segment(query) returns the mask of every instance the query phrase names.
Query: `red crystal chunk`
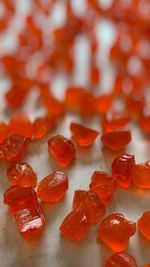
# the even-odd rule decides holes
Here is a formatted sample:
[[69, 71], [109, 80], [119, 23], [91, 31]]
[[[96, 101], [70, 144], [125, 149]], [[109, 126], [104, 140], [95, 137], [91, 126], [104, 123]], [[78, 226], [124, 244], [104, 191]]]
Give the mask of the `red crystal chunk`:
[[9, 128], [9, 132], [12, 134], [13, 134], [26, 137], [32, 137], [32, 124], [28, 118], [27, 116], [23, 115], [19, 115], [14, 117], [10, 120]]
[[4, 141], [8, 134], [8, 127], [5, 123], [1, 122], [0, 123], [0, 144]]
[[140, 188], [146, 189], [150, 188], [150, 161], [147, 161], [149, 162], [134, 165], [131, 170], [132, 179], [135, 185]]
[[138, 221], [138, 228], [141, 233], [146, 239], [150, 240], [150, 211], [145, 211], [147, 212], [144, 212], [142, 216]]
[[112, 168], [113, 176], [117, 178], [116, 179], [119, 185], [124, 188], [128, 188], [132, 185], [132, 181], [131, 172], [130, 174], [131, 167], [135, 165], [135, 159], [134, 155], [126, 154], [122, 154], [113, 160], [112, 164]]
[[105, 172], [95, 171], [92, 176], [91, 178], [90, 189], [95, 192], [105, 205], [108, 205], [112, 198], [117, 185], [116, 180], [114, 177], [109, 174]]
[[87, 217], [89, 223], [92, 224], [97, 223], [101, 218], [104, 215], [105, 211], [105, 206], [101, 200], [99, 198], [95, 192], [82, 190], [76, 190], [74, 194], [73, 204], [73, 208], [75, 209], [81, 206], [85, 210]]
[[126, 252], [119, 252], [121, 253], [116, 253], [109, 257], [108, 261], [106, 262], [105, 267], [137, 267], [136, 261], [135, 260], [133, 256]]
[[116, 252], [120, 252], [126, 249], [128, 245], [130, 237], [135, 234], [136, 230], [136, 224], [133, 222], [126, 220], [122, 214], [111, 214], [103, 220], [100, 224], [98, 232], [98, 236], [99, 240], [101, 240], [112, 250]]
[[49, 151], [51, 154], [61, 167], [65, 167], [64, 168], [69, 166], [75, 157], [75, 148], [72, 142], [67, 138], [61, 135], [58, 135], [53, 137], [48, 140], [48, 147]]
[[46, 177], [40, 182], [38, 186], [37, 193], [38, 197], [43, 201], [53, 203], [58, 202], [63, 198], [65, 194], [68, 189], [68, 178], [63, 171], [56, 171], [55, 172]]
[[131, 140], [131, 135], [130, 131], [118, 131], [114, 132], [109, 132], [104, 134], [101, 138], [102, 141], [104, 145], [110, 149], [115, 151], [118, 150], [119, 150], [125, 147]]
[[23, 157], [25, 151], [26, 145], [26, 138], [16, 135], [9, 135], [0, 145], [0, 160], [14, 161], [19, 160]]
[[8, 178], [12, 185], [29, 186], [35, 187], [37, 182], [37, 176], [35, 172], [34, 172], [32, 168], [28, 163], [24, 162], [19, 162], [12, 164], [7, 170], [7, 174]]
[[43, 214], [40, 206], [35, 192], [32, 187], [13, 186], [11, 187], [5, 191], [4, 196], [4, 203], [8, 205], [10, 209], [11, 214], [13, 215], [17, 223], [18, 227], [18, 229], [23, 238], [27, 239], [35, 237], [39, 235], [44, 229], [45, 222], [45, 218]]
[[83, 126], [77, 123], [71, 123], [70, 128], [71, 131], [76, 141], [79, 145], [84, 147], [89, 146], [92, 144], [98, 135], [99, 133], [96, 131], [89, 128]]
[[55, 128], [55, 120], [52, 118], [46, 117], [42, 117], [44, 118], [38, 118], [34, 121], [33, 126], [32, 132], [33, 138], [35, 138], [37, 140], [41, 139], [44, 136], [51, 130]]
[[72, 211], [66, 216], [60, 227], [60, 230], [64, 237], [72, 241], [79, 241], [84, 238], [89, 227], [88, 220], [85, 212], [80, 206], [79, 208]]

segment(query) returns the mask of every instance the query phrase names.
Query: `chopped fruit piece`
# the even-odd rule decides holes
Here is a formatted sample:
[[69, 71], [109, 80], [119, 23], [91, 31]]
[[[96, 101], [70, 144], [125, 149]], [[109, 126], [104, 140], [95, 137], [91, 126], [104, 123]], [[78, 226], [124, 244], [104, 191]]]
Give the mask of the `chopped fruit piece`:
[[82, 206], [87, 216], [88, 221], [90, 224], [97, 223], [101, 218], [104, 215], [105, 211], [105, 207], [104, 205], [95, 192], [82, 190], [76, 190], [74, 194], [73, 204], [73, 208], [75, 209], [81, 206]]
[[80, 206], [79, 208], [72, 211], [66, 216], [60, 227], [60, 230], [64, 237], [72, 241], [79, 241], [84, 238], [89, 227], [88, 220], [85, 212]]
[[117, 185], [116, 180], [114, 177], [109, 174], [105, 172], [95, 171], [92, 176], [91, 178], [90, 189], [95, 192], [105, 205], [108, 205], [112, 198]]
[[13, 117], [10, 121], [9, 127], [9, 131], [12, 135], [13, 134], [26, 137], [32, 137], [32, 124], [26, 115], [20, 115]]
[[131, 140], [131, 135], [130, 131], [118, 131], [114, 132], [110, 132], [105, 134], [101, 137], [101, 139], [104, 145], [110, 149], [115, 151], [118, 150], [119, 150], [125, 147]]
[[51, 118], [47, 117], [42, 117], [44, 118], [38, 118], [34, 121], [33, 126], [32, 134], [34, 139], [38, 140], [42, 138], [44, 136], [51, 130], [55, 128], [55, 120]]
[[129, 253], [125, 252], [121, 252], [119, 253], [113, 254], [108, 260], [105, 265], [105, 267], [137, 267], [137, 265], [134, 258]]
[[13, 215], [17, 223], [18, 227], [18, 229], [23, 238], [27, 239], [36, 237], [37, 236], [44, 230], [45, 220], [45, 218], [43, 214], [40, 206], [35, 192], [32, 187], [13, 186], [11, 187], [5, 191], [4, 196], [4, 203], [8, 205], [10, 209], [11, 214]]
[[84, 147], [89, 146], [92, 144], [98, 135], [99, 133], [96, 131], [89, 128], [87, 128], [79, 124], [75, 123], [71, 123], [70, 128], [71, 131], [76, 141], [79, 145]]
[[58, 202], [63, 198], [65, 194], [68, 189], [68, 178], [63, 171], [55, 171], [55, 172], [46, 177], [39, 183], [37, 191], [37, 196], [43, 201], [53, 203]]
[[68, 167], [72, 161], [75, 157], [75, 148], [72, 142], [67, 138], [61, 135], [58, 135], [53, 137], [48, 140], [48, 147], [49, 151], [54, 158], [59, 164], [60, 166], [64, 167]]
[[136, 223], [126, 220], [122, 214], [111, 214], [103, 220], [100, 224], [98, 232], [98, 236], [99, 240], [101, 240], [112, 250], [116, 252], [120, 252], [124, 250], [128, 247], [129, 239], [131, 236], [135, 234], [136, 230]]
[[126, 154], [122, 154], [114, 159], [112, 163], [112, 168], [113, 176], [117, 178], [116, 179], [119, 185], [124, 188], [129, 188], [132, 184], [132, 179], [130, 171], [131, 169], [135, 164], [135, 159], [134, 155]]
[[8, 168], [7, 171], [7, 175], [12, 185], [29, 186], [35, 187], [37, 182], [37, 176], [30, 165], [28, 163], [24, 162], [17, 162], [19, 163], [15, 163]]
[[150, 188], [150, 161], [147, 161], [149, 162], [134, 165], [131, 170], [132, 179], [135, 185], [140, 188], [146, 189]]
[[21, 159], [23, 156], [25, 151], [26, 145], [26, 138], [20, 136], [14, 135], [9, 135], [0, 145], [0, 160], [12, 161], [16, 161]]

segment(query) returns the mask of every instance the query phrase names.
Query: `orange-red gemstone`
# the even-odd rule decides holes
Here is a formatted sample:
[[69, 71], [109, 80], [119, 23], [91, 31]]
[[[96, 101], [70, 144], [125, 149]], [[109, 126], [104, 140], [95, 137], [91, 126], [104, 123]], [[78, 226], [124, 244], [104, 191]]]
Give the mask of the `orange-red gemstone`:
[[150, 161], [147, 161], [149, 162], [134, 165], [131, 170], [132, 179], [135, 185], [140, 188], [146, 189], [150, 188]]
[[113, 98], [112, 100], [112, 95], [110, 94], [103, 94], [105, 95], [101, 95], [96, 98], [96, 109], [97, 113], [104, 114], [111, 108], [112, 102]]
[[119, 185], [124, 188], [129, 188], [132, 184], [132, 179], [130, 171], [131, 169], [135, 164], [135, 159], [134, 155], [126, 154], [127, 153], [123, 154], [114, 159], [112, 163], [112, 171], [113, 175], [116, 179]]
[[51, 130], [55, 128], [55, 121], [53, 118], [45, 117], [41, 118], [43, 117], [39, 118], [38, 118], [34, 121], [32, 131], [33, 138], [35, 138], [37, 140], [41, 139], [44, 136]]
[[106, 114], [106, 115], [102, 122], [102, 127], [104, 132], [113, 132], [122, 128], [127, 125], [130, 121], [130, 117], [122, 113], [116, 112], [114, 113], [113, 112]]
[[26, 138], [22, 137], [23, 136], [13, 135], [9, 135], [0, 145], [0, 160], [13, 161], [20, 160], [23, 156], [25, 151], [26, 145]]
[[150, 240], [150, 211], [145, 211], [147, 212], [144, 212], [142, 216], [138, 221], [138, 228], [141, 233], [146, 239]]
[[90, 189], [96, 193], [105, 205], [108, 205], [112, 198], [117, 185], [116, 180], [114, 177], [109, 174], [105, 172], [95, 171], [92, 176], [91, 178]]
[[81, 206], [82, 206], [87, 216], [88, 221], [90, 224], [97, 223], [101, 218], [104, 215], [105, 211], [105, 206], [101, 200], [100, 199], [95, 192], [82, 190], [76, 190], [74, 194], [73, 204], [73, 208], [75, 209]]
[[21, 115], [23, 114], [19, 115], [18, 115], [14, 117], [10, 120], [9, 127], [9, 131], [12, 135], [13, 134], [26, 137], [32, 137], [32, 124], [29, 119], [26, 115]]
[[4, 194], [4, 203], [8, 205], [10, 209], [11, 214], [13, 215], [17, 223], [18, 227], [18, 229], [23, 238], [27, 239], [36, 237], [37, 236], [44, 230], [45, 220], [45, 218], [43, 214], [40, 206], [35, 192], [32, 187], [24, 187], [20, 186], [16, 185], [18, 186], [13, 186], [7, 189]]
[[112, 250], [116, 252], [120, 252], [124, 250], [128, 247], [129, 239], [131, 236], [135, 234], [136, 230], [136, 223], [135, 223], [124, 218], [125, 217], [121, 214], [111, 214], [103, 220], [100, 224], [98, 232], [98, 236], [99, 240], [101, 240]]
[[60, 227], [60, 230], [64, 237], [72, 241], [79, 241], [84, 238], [89, 227], [89, 225], [87, 217], [85, 211], [80, 207], [76, 209], [75, 209], [68, 214], [63, 221]]
[[118, 131], [114, 132], [109, 132], [104, 134], [101, 138], [102, 141], [105, 146], [112, 150], [119, 150], [125, 147], [131, 140], [131, 135], [130, 131]]
[[71, 163], [75, 157], [75, 148], [73, 144], [70, 139], [66, 138], [65, 137], [61, 135], [58, 135], [53, 137], [48, 140], [48, 147], [49, 151], [53, 157], [58, 163], [60, 166], [64, 167], [68, 167]]
[[32, 168], [28, 163], [24, 162], [19, 162], [12, 164], [7, 170], [7, 174], [8, 178], [12, 185], [29, 186], [35, 187], [37, 182], [37, 176], [35, 172], [34, 172]]
[[8, 127], [5, 123], [1, 122], [0, 123], [0, 144], [4, 141], [7, 136], [9, 131], [8, 132]]
[[53, 203], [58, 202], [63, 198], [65, 194], [68, 189], [68, 178], [64, 172], [60, 171], [55, 171], [55, 172], [46, 177], [39, 183], [37, 191], [37, 196], [43, 201]]
[[109, 258], [105, 264], [105, 267], [137, 267], [136, 261], [135, 261], [134, 257], [130, 254], [126, 252], [119, 252], [121, 253], [116, 253], [109, 257]]
[[85, 127], [80, 124], [76, 123], [71, 123], [70, 125], [70, 129], [76, 141], [79, 145], [84, 147], [89, 146], [92, 144], [98, 135], [99, 133], [95, 130]]

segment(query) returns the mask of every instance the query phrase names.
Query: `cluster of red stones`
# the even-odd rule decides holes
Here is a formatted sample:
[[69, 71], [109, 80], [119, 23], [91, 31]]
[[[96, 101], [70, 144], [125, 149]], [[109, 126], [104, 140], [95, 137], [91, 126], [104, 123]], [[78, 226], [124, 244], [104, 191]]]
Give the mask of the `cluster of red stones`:
[[[132, 138], [129, 123], [138, 121], [138, 126], [144, 134], [150, 134], [150, 118], [149, 105], [146, 97], [150, 80], [149, 72], [150, 62], [150, 0], [137, 0], [129, 1], [113, 0], [111, 6], [106, 9], [102, 8], [98, 0], [87, 0], [87, 8], [83, 17], [75, 15], [70, 0], [66, 0], [66, 20], [62, 27], [54, 29], [47, 35], [46, 31], [36, 23], [34, 14], [39, 12], [47, 19], [54, 10], [57, 0], [45, 1], [35, 0], [32, 6], [32, 13], [26, 18], [24, 30], [17, 36], [19, 45], [14, 54], [0, 56], [0, 67], [5, 75], [12, 81], [5, 95], [7, 107], [14, 111], [20, 109], [32, 90], [37, 90], [39, 96], [38, 104], [44, 107], [45, 115], [31, 121], [26, 114], [21, 113], [11, 117], [9, 123], [0, 122], [0, 160], [8, 161], [7, 175], [11, 185], [4, 193], [4, 203], [8, 205], [11, 213], [15, 219], [20, 233], [25, 238], [37, 237], [45, 228], [45, 217], [42, 211], [40, 202], [56, 203], [62, 200], [68, 188], [68, 178], [63, 171], [58, 170], [50, 174], [37, 184], [37, 174], [27, 162], [22, 161], [28, 145], [42, 138], [53, 130], [59, 122], [59, 118], [64, 116], [68, 112], [73, 112], [82, 117], [90, 117], [95, 115], [100, 118], [102, 131], [101, 141], [109, 150], [118, 151], [123, 149], [130, 143]], [[108, 216], [101, 220], [108, 206], [113, 199], [117, 186], [128, 189], [134, 185], [139, 188], [144, 189], [150, 188], [150, 161], [143, 163], [135, 163], [135, 156], [124, 152], [114, 159], [111, 166], [112, 173], [107, 173], [103, 171], [94, 171], [88, 190], [75, 190], [72, 210], [64, 219], [60, 227], [61, 233], [69, 240], [78, 241], [84, 238], [91, 225], [100, 222], [98, 233], [98, 239], [103, 242], [115, 253], [106, 262], [105, 267], [137, 267], [134, 257], [124, 251], [128, 247], [129, 239], [136, 233], [136, 222], [128, 221], [122, 214], [116, 213]], [[48, 142], [48, 150], [51, 156], [61, 168], [68, 168], [76, 157], [76, 149], [82, 146], [86, 149], [93, 144], [100, 133], [96, 129], [91, 129], [80, 123], [73, 122], [69, 125], [73, 141], [61, 135], [51, 136]], [[89, 78], [88, 85], [81, 87], [71, 83], [66, 89], [64, 99], [60, 101], [54, 95], [50, 87], [51, 77], [59, 71], [69, 77], [73, 74], [75, 67], [74, 49], [76, 39], [81, 34], [89, 39], [91, 60], [89, 68]], [[95, 94], [96, 89], [101, 82], [102, 73], [97, 63], [99, 44], [95, 32], [95, 26], [98, 18], [104, 18], [114, 23], [117, 31], [117, 38], [110, 51], [109, 57], [110, 63], [116, 66], [116, 74], [114, 82], [109, 93]], [[9, 25], [16, 11], [12, 0], [3, 1], [4, 13], [0, 20], [0, 35], [9, 29]], [[145, 238], [150, 240], [150, 211], [146, 211], [138, 221], [138, 229]], [[31, 56], [36, 51], [43, 57], [42, 63], [36, 61], [36, 69], [32, 77], [28, 75], [27, 69]], [[135, 73], [129, 68], [131, 62], [136, 59], [139, 67]], [[118, 111], [114, 103], [119, 100], [122, 105], [122, 109]], [[49, 45], [45, 42], [44, 35], [52, 41]], [[37, 187], [37, 191], [33, 188]]]

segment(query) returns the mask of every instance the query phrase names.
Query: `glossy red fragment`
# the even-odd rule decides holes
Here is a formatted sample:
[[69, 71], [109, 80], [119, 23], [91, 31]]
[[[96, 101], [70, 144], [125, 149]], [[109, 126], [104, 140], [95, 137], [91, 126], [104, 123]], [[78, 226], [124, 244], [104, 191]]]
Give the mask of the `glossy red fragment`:
[[99, 198], [95, 192], [82, 190], [76, 190], [74, 193], [73, 204], [73, 208], [75, 209], [81, 206], [84, 210], [87, 216], [88, 222], [91, 224], [97, 223], [101, 218], [104, 215], [105, 211], [105, 206], [101, 200]]
[[13, 161], [20, 160], [24, 155], [26, 147], [27, 141], [26, 143], [26, 138], [21, 136], [15, 135], [9, 135], [0, 145], [0, 160]]
[[0, 144], [4, 141], [8, 134], [9, 133], [8, 128], [8, 127], [5, 123], [1, 122], [0, 123]]
[[35, 187], [37, 182], [37, 176], [35, 172], [34, 172], [32, 168], [28, 163], [19, 161], [21, 162], [19, 162], [15, 163], [10, 166], [7, 170], [7, 175], [10, 182], [13, 185], [28, 186]]
[[81, 87], [69, 87], [68, 89], [67, 87], [65, 98], [65, 103], [67, 107], [68, 108], [74, 111], [79, 111], [79, 109], [82, 97], [84, 95], [85, 89]]
[[100, 224], [98, 232], [98, 239], [102, 241], [112, 250], [116, 252], [120, 252], [125, 250], [128, 246], [129, 241], [130, 237], [134, 235], [136, 231], [136, 225], [135, 223], [124, 218], [125, 217], [121, 214], [115, 213], [117, 214], [112, 214], [105, 218]]
[[66, 138], [65, 137], [61, 135], [58, 135], [53, 137], [48, 140], [48, 147], [49, 151], [53, 158], [57, 161], [60, 166], [65, 168], [69, 166], [75, 157], [75, 148], [73, 144], [70, 139]]
[[125, 114], [117, 112], [109, 112], [109, 114], [108, 112], [102, 122], [103, 131], [106, 133], [107, 132], [113, 132], [122, 128], [126, 126], [130, 121], [131, 120], [130, 117]]
[[80, 207], [76, 209], [75, 209], [68, 214], [63, 221], [60, 227], [60, 231], [65, 238], [75, 242], [79, 241], [84, 238], [86, 234], [89, 227], [88, 220], [85, 211]]
[[101, 138], [102, 141], [105, 146], [112, 150], [116, 151], [124, 148], [131, 140], [131, 135], [130, 131], [115, 131], [117, 132], [112, 132], [104, 133], [102, 137]]
[[18, 115], [14, 117], [10, 120], [9, 127], [9, 131], [12, 135], [13, 134], [17, 135], [31, 138], [32, 136], [32, 124], [29, 119], [26, 115], [21, 115], [23, 114], [19, 115]]
[[143, 132], [148, 133], [150, 133], [150, 115], [143, 115], [145, 114], [141, 115], [139, 122], [139, 125]]
[[53, 118], [45, 117], [41, 118], [43, 117], [39, 118], [38, 118], [34, 121], [32, 129], [32, 135], [34, 139], [38, 140], [42, 138], [44, 136], [50, 131], [55, 128], [55, 121]]
[[140, 188], [146, 189], [150, 188], [150, 161], [147, 161], [149, 162], [134, 165], [131, 170], [132, 179], [135, 185]]
[[37, 236], [44, 230], [45, 222], [45, 218], [43, 214], [40, 206], [35, 192], [32, 187], [12, 186], [5, 191], [4, 196], [4, 203], [8, 205], [11, 213], [14, 217], [18, 226], [18, 229], [23, 238], [27, 239], [36, 237]]
[[150, 240], [150, 211], [145, 211], [147, 212], [144, 212], [142, 216], [138, 221], [138, 228], [140, 232], [146, 239]]
[[92, 144], [98, 135], [99, 133], [95, 130], [91, 129], [81, 125], [82, 124], [75, 123], [71, 123], [70, 125], [70, 129], [72, 133], [74, 138], [79, 145], [84, 147], [89, 146]]
[[127, 154], [125, 153], [115, 158], [112, 163], [112, 171], [113, 175], [116, 179], [119, 185], [124, 188], [128, 188], [131, 187], [132, 184], [131, 169], [135, 164], [135, 159], [134, 155]]
[[105, 172], [97, 171], [95, 171], [92, 176], [91, 178], [90, 189], [96, 193], [103, 203], [107, 206], [112, 199], [114, 191], [115, 191], [117, 185], [115, 177], [114, 177], [109, 174]]
[[96, 109], [97, 113], [101, 114], [105, 114], [111, 107], [112, 105], [112, 101], [113, 99], [111, 94], [103, 94], [105, 95], [101, 95], [96, 98]]
[[136, 261], [135, 261], [134, 257], [130, 254], [126, 252], [119, 252], [121, 253], [116, 253], [109, 257], [109, 258], [105, 264], [105, 267], [137, 267]]
[[59, 202], [64, 196], [66, 192], [68, 189], [68, 178], [63, 171], [55, 171], [55, 172], [51, 174], [43, 179], [41, 181], [38, 186], [37, 192], [37, 196], [43, 201], [53, 203]]

